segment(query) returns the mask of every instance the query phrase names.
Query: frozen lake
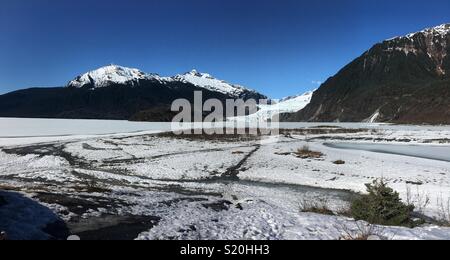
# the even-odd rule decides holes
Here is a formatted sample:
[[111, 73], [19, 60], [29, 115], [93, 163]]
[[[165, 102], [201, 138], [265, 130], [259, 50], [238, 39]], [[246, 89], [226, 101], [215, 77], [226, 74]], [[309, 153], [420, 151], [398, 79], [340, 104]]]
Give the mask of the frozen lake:
[[[35, 119], [13, 118], [0, 118], [0, 138], [37, 137], [71, 136], [78, 135], [100, 135], [124, 133], [131, 133], [151, 131], [158, 132], [171, 131], [172, 123], [152, 122], [135, 122], [115, 120], [86, 120], [64, 119]], [[439, 131], [450, 130], [450, 126], [425, 126], [403, 125], [397, 125], [374, 123], [280, 123], [278, 127], [286, 129], [308, 128], [329, 126], [355, 129], [355, 128], [378, 129], [386, 130], [433, 131]], [[192, 124], [184, 124], [180, 127], [192, 127]], [[215, 124], [214, 127], [220, 127], [226, 123], [221, 124]], [[225, 124], [232, 127], [234, 124], [229, 122]], [[207, 125], [203, 127], [211, 127], [211, 125]], [[198, 127], [196, 123], [195, 127]]]
[[166, 131], [170, 130], [171, 123], [169, 123], [136, 122], [113, 120], [79, 120], [57, 119], [30, 119], [8, 118], [0, 118], [0, 138], [21, 137], [46, 137], [59, 136], [82, 135], [100, 135], [120, 133], [128, 133], [146, 131]]

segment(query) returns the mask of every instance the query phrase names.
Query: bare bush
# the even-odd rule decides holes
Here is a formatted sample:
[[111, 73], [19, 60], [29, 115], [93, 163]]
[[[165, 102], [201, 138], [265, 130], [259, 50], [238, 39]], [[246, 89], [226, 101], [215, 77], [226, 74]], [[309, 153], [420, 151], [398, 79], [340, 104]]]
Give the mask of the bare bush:
[[304, 145], [303, 147], [297, 150], [297, 152], [295, 152], [295, 154], [298, 158], [307, 159], [318, 159], [324, 156], [324, 154], [320, 152], [310, 150], [309, 145]]
[[305, 199], [301, 201], [300, 206], [300, 211], [303, 212], [307, 212], [325, 215], [335, 215], [333, 211], [328, 207], [328, 201], [325, 199], [315, 199], [317, 200], [312, 199], [306, 200], [308, 199]]
[[431, 199], [429, 194], [428, 193], [420, 192], [419, 187], [416, 187], [416, 191], [414, 192], [412, 191], [410, 186], [407, 186], [407, 193], [406, 204], [412, 206], [414, 206], [416, 212], [421, 214], [424, 215], [425, 213], [426, 208], [430, 205]]
[[446, 226], [450, 226], [450, 198], [446, 200], [441, 197], [440, 199], [439, 197], [437, 203], [439, 211], [438, 214], [438, 221], [441, 225]]
[[341, 236], [339, 240], [353, 240], [357, 241], [368, 240], [386, 240], [386, 236], [384, 234], [385, 228], [362, 221], [355, 221], [350, 224], [345, 224], [343, 223], [338, 227], [341, 231], [343, 235]]

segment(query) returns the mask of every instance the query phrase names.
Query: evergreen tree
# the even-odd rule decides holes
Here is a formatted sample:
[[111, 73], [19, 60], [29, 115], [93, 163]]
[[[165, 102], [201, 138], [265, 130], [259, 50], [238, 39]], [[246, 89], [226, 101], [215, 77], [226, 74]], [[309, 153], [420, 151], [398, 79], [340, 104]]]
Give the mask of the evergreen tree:
[[373, 224], [388, 225], [388, 226], [409, 225], [411, 222], [410, 217], [414, 209], [414, 206], [403, 203], [398, 193], [391, 188], [382, 180], [377, 180], [370, 184], [366, 184], [368, 194], [357, 199], [352, 203], [351, 212], [353, 217], [357, 220], [363, 220]]

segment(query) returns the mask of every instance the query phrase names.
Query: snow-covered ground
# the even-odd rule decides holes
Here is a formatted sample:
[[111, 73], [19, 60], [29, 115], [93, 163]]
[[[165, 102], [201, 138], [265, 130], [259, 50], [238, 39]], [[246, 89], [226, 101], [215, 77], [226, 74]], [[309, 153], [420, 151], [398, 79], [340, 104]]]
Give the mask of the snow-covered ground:
[[[25, 234], [12, 223], [5, 227], [0, 224], [0, 229], [8, 231], [11, 238], [46, 238], [67, 232], [85, 238], [101, 238], [102, 233], [115, 234], [118, 239], [124, 232], [136, 239], [339, 239], [351, 233], [356, 235], [364, 225], [343, 217], [300, 213], [300, 205], [305, 201], [316, 201], [327, 204], [332, 210], [338, 211], [346, 207], [353, 192], [364, 192], [365, 184], [382, 177], [406, 200], [408, 196], [419, 205], [424, 197], [430, 198], [430, 204], [421, 211], [429, 216], [437, 216], [442, 212], [441, 205], [450, 198], [450, 161], [419, 158], [421, 154], [406, 155], [351, 149], [334, 148], [328, 144], [345, 143], [423, 146], [424, 150], [445, 149], [450, 145], [450, 127], [428, 127], [369, 125], [341, 125], [332, 127], [309, 125], [282, 131], [279, 137], [205, 136], [177, 136], [170, 134], [155, 134], [149, 129], [134, 129], [148, 132], [124, 134], [125, 129], [97, 132], [69, 132], [75, 136], [51, 136], [52, 140], [32, 139], [37, 134], [23, 132], [21, 138], [16, 138], [6, 129], [0, 130], [6, 136], [0, 144], [0, 190], [9, 190], [5, 204], [0, 200], [0, 218], [14, 219], [14, 207], [23, 210], [24, 203], [39, 202], [27, 214], [38, 218], [40, 222], [30, 222], [25, 217], [20, 220], [34, 226], [34, 234]], [[413, 229], [397, 227], [377, 227], [378, 234], [388, 239], [450, 239], [450, 229], [428, 225]], [[322, 159], [301, 159], [291, 154], [305, 145], [324, 154]], [[54, 226], [59, 220], [65, 220], [66, 226]], [[346, 164], [334, 165], [335, 160], [344, 160]]]

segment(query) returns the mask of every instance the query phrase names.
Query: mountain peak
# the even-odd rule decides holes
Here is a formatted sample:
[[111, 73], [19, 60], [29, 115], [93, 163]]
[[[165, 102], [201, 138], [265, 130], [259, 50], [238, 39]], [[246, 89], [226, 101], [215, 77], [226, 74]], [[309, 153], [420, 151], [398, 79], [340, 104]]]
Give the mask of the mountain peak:
[[431, 36], [438, 36], [443, 37], [449, 34], [450, 34], [450, 23], [446, 23], [438, 26], [434, 27], [427, 28], [417, 32], [407, 34], [406, 36], [395, 37], [387, 40], [388, 41], [407, 38], [408, 39], [412, 39], [416, 36], [422, 34], [420, 35]]
[[449, 96], [450, 64], [450, 24], [443, 24], [438, 26], [376, 44], [362, 55], [348, 64], [335, 75], [325, 82], [313, 96], [311, 103], [302, 110], [291, 116], [286, 116], [286, 121], [358, 122], [367, 121], [409, 123], [420, 123], [449, 124], [450, 116], [442, 111], [450, 111], [450, 101], [445, 98]]
[[436, 36], [444, 36], [450, 33], [450, 23], [446, 23], [448, 24], [443, 24], [435, 27], [429, 28], [427, 28], [419, 32], [414, 33], [410, 34], [407, 35], [408, 38], [412, 37], [418, 34], [424, 34]]
[[[446, 61], [448, 58], [448, 43], [450, 36], [450, 24], [444, 24], [434, 27], [428, 28], [418, 32], [409, 34], [405, 36], [395, 38], [385, 41], [381, 44], [383, 53], [391, 54], [397, 52], [403, 52], [406, 56], [413, 55], [417, 57], [424, 57], [429, 61], [428, 64], [434, 64], [434, 68], [429, 68], [429, 70], [433, 70], [440, 76], [445, 76], [448, 72], [449, 68]], [[366, 54], [370, 56], [370, 51]], [[370, 63], [365, 63], [370, 66]]]
[[231, 84], [215, 78], [209, 74], [205, 73], [201, 73], [194, 69], [190, 72], [172, 77], [161, 77], [157, 74], [148, 74], [137, 69], [120, 66], [111, 64], [86, 73], [77, 77], [68, 83], [68, 87], [80, 88], [84, 87], [97, 88], [107, 87], [113, 85], [121, 85], [134, 86], [139, 85], [141, 80], [155, 80], [161, 83], [166, 84], [170, 82], [181, 82], [188, 83], [207, 90], [224, 94], [234, 98], [247, 97], [256, 97], [257, 99], [266, 98], [263, 95], [238, 85]]
[[426, 31], [433, 32], [441, 34], [448, 34], [450, 31], [450, 23], [445, 23], [447, 24], [443, 24], [433, 28], [430, 28], [423, 31]]
[[231, 84], [225, 81], [218, 79], [207, 73], [202, 73], [194, 69], [191, 71], [184, 74], [173, 77], [174, 80], [179, 81], [186, 82], [194, 85], [198, 87], [203, 88], [208, 90], [230, 95], [234, 97], [239, 97], [246, 93], [256, 93], [255, 91], [247, 89], [239, 85]]
[[184, 74], [187, 74], [196, 75], [201, 74], [197, 71], [199, 70], [194, 69], [190, 71]]
[[205, 78], [214, 79], [214, 77], [207, 73], [202, 73], [195, 69], [191, 70], [191, 71], [184, 74], [182, 75], [187, 76], [185, 75], [189, 76], [193, 76], [201, 78]]
[[131, 83], [131, 85], [136, 84], [139, 80], [155, 78], [160, 77], [156, 74], [148, 74], [134, 68], [130, 68], [111, 64], [86, 73], [77, 77], [73, 80], [68, 83], [68, 87], [73, 87], [80, 88], [88, 85], [97, 88], [110, 86], [108, 85], [112, 84], [120, 84]]
[[317, 89], [309, 91], [308, 91], [302, 94], [293, 96], [286, 97], [280, 100], [279, 99], [279, 103], [293, 100], [307, 100], [309, 104], [310, 99], [311, 101], [312, 96]]

